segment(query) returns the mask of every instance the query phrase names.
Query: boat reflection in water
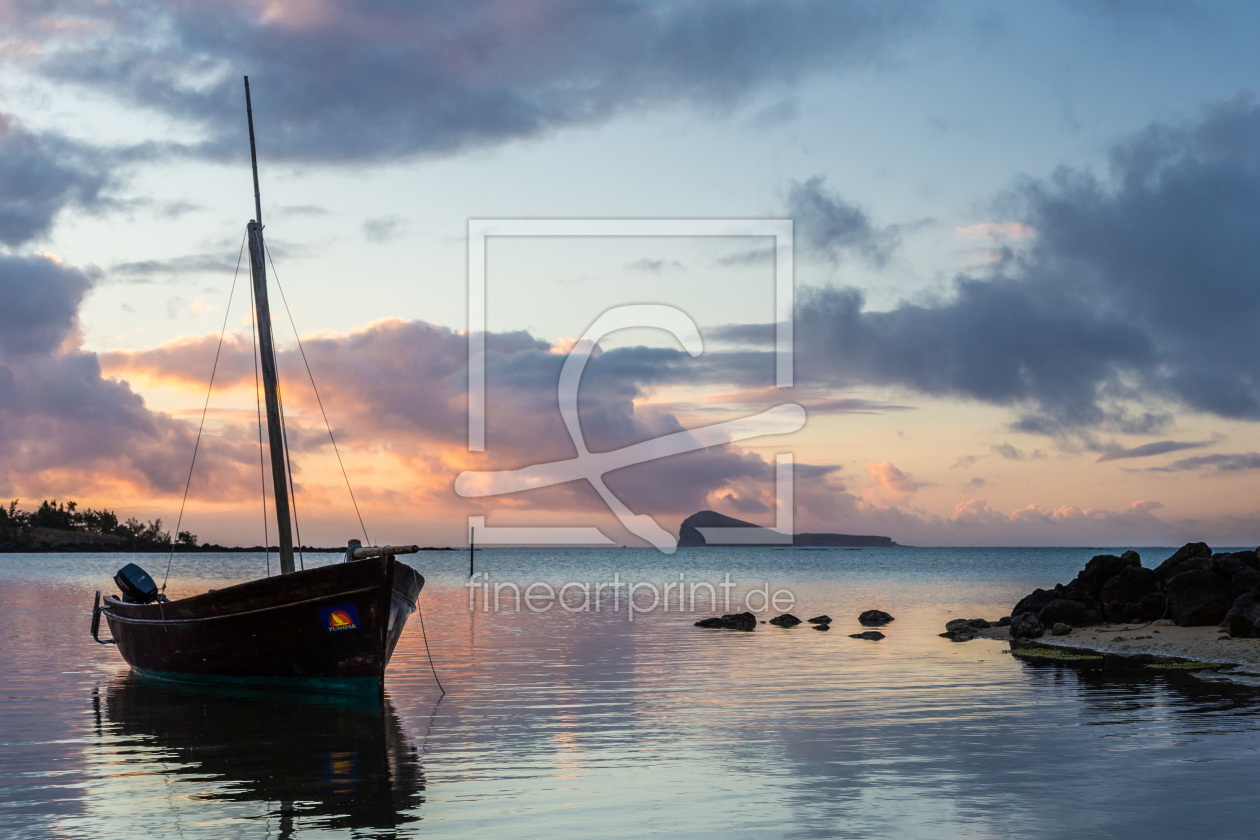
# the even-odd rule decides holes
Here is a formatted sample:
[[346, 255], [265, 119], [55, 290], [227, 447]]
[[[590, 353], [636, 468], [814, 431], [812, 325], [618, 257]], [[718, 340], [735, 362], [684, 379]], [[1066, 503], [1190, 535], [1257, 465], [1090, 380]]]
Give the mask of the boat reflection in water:
[[182, 767], [173, 772], [185, 778], [190, 771], [200, 779], [196, 800], [261, 804], [259, 819], [279, 820], [279, 837], [290, 837], [299, 829], [355, 830], [357, 836], [395, 836], [395, 829], [420, 819], [417, 809], [423, 802], [424, 778], [416, 749], [411, 745], [388, 698], [190, 687], [127, 674], [106, 689], [103, 716], [115, 741], [141, 740], [144, 746], [169, 752]]

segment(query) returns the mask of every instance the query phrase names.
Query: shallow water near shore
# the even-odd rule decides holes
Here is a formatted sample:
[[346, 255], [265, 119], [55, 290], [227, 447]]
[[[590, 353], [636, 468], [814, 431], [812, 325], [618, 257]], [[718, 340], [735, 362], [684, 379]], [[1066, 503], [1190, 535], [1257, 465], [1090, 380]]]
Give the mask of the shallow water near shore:
[[[133, 559], [160, 579], [166, 560], [158, 555], [0, 555], [0, 601], [8, 633], [0, 652], [0, 821], [6, 837], [592, 837], [765, 835], [791, 837], [1242, 837], [1254, 834], [1254, 779], [1260, 772], [1260, 693], [1237, 686], [1201, 683], [1184, 674], [1118, 675], [1019, 662], [998, 641], [950, 642], [936, 635], [951, 617], [998, 617], [1031, 588], [1069, 580], [1098, 549], [731, 549], [683, 549], [671, 556], [638, 549], [491, 549], [475, 555], [489, 588], [468, 590], [467, 552], [425, 552], [408, 559], [428, 580], [421, 599], [426, 634], [413, 615], [387, 673], [385, 702], [180, 688], [133, 677], [113, 647], [94, 645], [87, 633], [93, 591], [110, 589], [113, 571]], [[583, 612], [580, 585], [544, 612], [516, 611], [508, 597], [493, 611], [494, 584], [547, 584], [650, 583], [712, 583], [720, 600], [729, 573], [732, 610], [782, 589], [794, 595], [796, 616], [832, 615], [831, 632], [761, 626], [753, 633], [701, 630], [691, 623], [728, 605], [701, 603], [648, 610], [652, 591], [640, 586], [634, 615], [607, 590]], [[175, 597], [264, 574], [262, 555], [177, 555], [169, 589]], [[881, 607], [897, 617], [878, 642], [856, 640], [858, 611]], [[1139, 549], [1149, 567], [1172, 549]], [[439, 696], [426, 652], [425, 638], [446, 694]], [[307, 555], [308, 566], [340, 559]]]

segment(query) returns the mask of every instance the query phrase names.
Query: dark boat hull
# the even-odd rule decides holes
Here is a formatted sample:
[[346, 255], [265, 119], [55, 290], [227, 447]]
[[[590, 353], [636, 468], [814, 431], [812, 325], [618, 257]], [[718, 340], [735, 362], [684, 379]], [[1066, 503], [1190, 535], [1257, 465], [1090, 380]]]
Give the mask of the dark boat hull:
[[380, 690], [385, 669], [423, 585], [423, 578], [407, 565], [386, 557], [337, 564], [254, 581], [163, 604], [129, 604], [113, 596], [105, 597], [103, 614], [124, 659], [134, 668], [151, 677], [191, 681], [358, 693]]

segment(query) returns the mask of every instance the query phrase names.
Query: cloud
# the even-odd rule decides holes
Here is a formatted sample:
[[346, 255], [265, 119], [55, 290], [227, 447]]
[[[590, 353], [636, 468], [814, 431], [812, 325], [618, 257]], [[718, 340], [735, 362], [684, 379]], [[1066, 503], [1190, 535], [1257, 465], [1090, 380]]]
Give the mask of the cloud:
[[171, 278], [206, 273], [231, 272], [238, 266], [237, 257], [226, 253], [188, 254], [172, 258], [124, 262], [111, 265], [107, 273], [110, 280], [143, 283], [155, 282], [154, 278], [167, 277]]
[[1145, 471], [1156, 472], [1172, 472], [1205, 470], [1209, 468], [1216, 474], [1226, 474], [1260, 470], [1260, 452], [1227, 454], [1221, 453], [1196, 456], [1175, 461], [1165, 466], [1145, 468]]
[[[467, 452], [467, 342], [463, 334], [427, 323], [389, 319], [343, 334], [326, 333], [303, 340], [339, 443], [365, 452], [383, 447], [407, 468], [407, 484], [429, 504], [443, 506], [497, 504], [456, 500], [453, 491], [454, 478], [463, 468], [506, 469], [574, 457], [575, 452], [557, 408], [556, 389], [564, 358], [548, 343], [523, 332], [490, 334], [487, 338], [487, 453], [473, 456]], [[633, 509], [676, 520], [710, 506], [742, 513], [774, 510], [774, 464], [759, 455], [730, 447], [716, 447], [616, 471], [606, 476], [607, 485]], [[626, 347], [606, 351], [590, 359], [581, 386], [579, 412], [584, 438], [592, 451], [607, 451], [684, 429], [679, 420], [664, 408], [639, 403], [654, 385], [695, 381], [707, 372], [685, 354], [666, 348]], [[103, 352], [100, 362], [111, 376], [181, 387], [203, 388], [219, 341], [216, 333], [179, 339], [148, 350]], [[510, 510], [543, 512], [606, 511], [604, 504], [585, 483], [577, 482], [507, 498]], [[304, 433], [306, 444], [317, 450], [327, 444], [297, 350], [281, 349], [279, 357], [287, 414], [302, 411], [316, 419]], [[254, 386], [253, 349], [249, 334], [228, 335], [219, 360], [217, 384], [249, 393]], [[833, 492], [833, 465], [797, 464], [798, 495]]]
[[57, 215], [64, 207], [73, 205], [88, 209], [96, 209], [103, 205], [103, 192], [112, 184], [111, 165], [107, 154], [52, 133], [34, 133], [24, 128], [13, 116], [0, 113], [0, 243], [13, 247], [47, 236]]
[[866, 311], [861, 291], [826, 287], [800, 295], [797, 364], [803, 381], [841, 386], [878, 384], [908, 387], [922, 393], [1008, 406], [1016, 413], [1015, 430], [1059, 436], [1093, 428], [1152, 435], [1170, 423], [1169, 405], [1229, 418], [1260, 420], [1260, 344], [1247, 338], [1260, 318], [1260, 296], [1255, 294], [1254, 230], [1260, 221], [1260, 109], [1246, 96], [1207, 109], [1199, 121], [1181, 126], [1154, 125], [1114, 146], [1109, 180], [1063, 168], [1048, 179], [1021, 181], [1002, 201], [1016, 222], [1038, 232], [1023, 256], [1011, 255], [984, 274], [957, 276], [950, 296], [903, 303], [888, 311]]
[[1029, 453], [1019, 449], [1008, 443], [1004, 442], [1003, 444], [991, 446], [991, 451], [995, 454], [1006, 460], [1013, 460], [1017, 461], [1028, 460], [1037, 460], [1045, 457], [1044, 453], [1038, 449]]
[[898, 231], [893, 227], [876, 229], [862, 210], [825, 188], [823, 177], [815, 176], [802, 183], [794, 183], [790, 186], [787, 202], [787, 213], [794, 221], [795, 239], [808, 251], [836, 260], [842, 252], [852, 253], [878, 267], [884, 266], [900, 243]]
[[390, 216], [369, 219], [365, 221], [362, 228], [365, 238], [376, 243], [382, 243], [398, 238], [403, 233], [403, 220], [396, 216]]
[[685, 266], [679, 260], [671, 260], [642, 258], [627, 264], [626, 268], [630, 270], [657, 274], [661, 274], [666, 270], [685, 270]]
[[788, 5], [762, 0], [736, 4], [712, 0], [686, 4], [628, 3], [590, 5], [569, 0], [523, 4], [503, 1], [415, 4], [326, 1], [260, 5], [251, 3], [28, 6], [11, 16], [12, 34], [37, 44], [27, 62], [51, 79], [80, 85], [183, 120], [206, 135], [201, 154], [243, 156], [241, 68], [250, 71], [260, 156], [310, 161], [386, 160], [436, 154], [537, 136], [560, 127], [600, 123], [622, 113], [677, 104], [727, 108], [820, 71], [869, 66], [910, 33], [931, 22], [933, 7], [927, 0], [814, 0]]
[[0, 342], [0, 352], [9, 357], [22, 355], [51, 353], [77, 329], [78, 306], [92, 285], [93, 278], [87, 273], [64, 265], [54, 257], [43, 255], [25, 257], [0, 255]]
[[775, 260], [775, 249], [772, 245], [768, 247], [749, 249], [731, 253], [718, 258], [717, 263], [721, 267], [770, 264]]
[[[187, 425], [159, 412], [152, 412], [127, 384], [103, 377], [97, 356], [79, 349], [78, 309], [93, 282], [92, 274], [65, 266], [51, 256], [0, 256], [0, 395], [0, 485], [7, 494], [41, 491], [87, 493], [103, 488], [140, 487], [149, 492], [172, 493], [182, 490], [194, 437]], [[200, 461], [221, 478], [212, 489], [198, 482], [208, 495], [231, 492], [239, 486], [237, 466], [254, 462], [255, 452], [228, 434], [206, 442]]]
[[908, 498], [916, 494], [921, 488], [933, 485], [915, 480], [912, 475], [901, 470], [888, 461], [878, 463], [869, 461], [866, 465], [866, 469], [874, 487], [892, 496], [902, 498]]
[[1198, 441], [1178, 441], [1166, 440], [1141, 445], [1130, 448], [1126, 448], [1117, 444], [1107, 447], [1106, 451], [1097, 459], [1096, 463], [1100, 463], [1115, 460], [1146, 457], [1177, 451], [1207, 447], [1216, 444], [1218, 440]]
[[953, 229], [952, 233], [959, 238], [977, 240], [995, 240], [1026, 239], [1035, 238], [1035, 231], [1027, 225], [1019, 222], [1005, 222], [1001, 223], [982, 223], [965, 227], [958, 227]]
[[991, 507], [987, 501], [982, 499], [973, 499], [959, 502], [950, 518], [951, 522], [965, 527], [993, 525], [1003, 522], [1006, 517], [998, 511]]

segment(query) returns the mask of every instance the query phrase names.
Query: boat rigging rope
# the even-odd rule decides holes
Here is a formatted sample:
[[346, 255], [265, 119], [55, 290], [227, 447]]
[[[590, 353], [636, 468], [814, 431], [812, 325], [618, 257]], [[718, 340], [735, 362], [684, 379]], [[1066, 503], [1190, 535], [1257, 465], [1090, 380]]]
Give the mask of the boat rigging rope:
[[174, 530], [176, 536], [170, 540], [170, 553], [161, 591], [165, 591], [175, 548], [175, 540], [178, 536], [195, 466], [196, 459], [207, 413], [217, 367], [220, 357], [231, 305], [242, 259], [246, 237], [243, 237], [230, 291], [212, 370], [210, 381], [195, 443], [186, 485], [176, 526]]
[[292, 328], [315, 395], [346, 485], [367, 544], [373, 545], [358, 507], [356, 499], [337, 445], [311, 370], [292, 315], [269, 250], [264, 242], [267, 260], [271, 263], [272, 275], [275, 279]]
[[267, 569], [267, 576], [271, 577], [269, 546], [269, 537], [267, 524], [265, 467], [263, 443], [263, 424], [261, 412], [261, 401], [259, 379], [259, 368], [257, 326], [255, 306], [251, 304], [251, 336], [253, 341], [255, 377], [256, 412], [257, 416], [259, 450], [260, 460], [260, 472], [262, 509], [264, 530], [264, 539], [263, 544]]
[[[276, 389], [283, 445], [293, 519], [293, 523], [297, 538], [297, 551], [301, 565], [301, 569], [304, 570], [304, 556], [302, 552], [302, 540], [300, 534], [300, 526], [296, 507], [296, 497], [292, 475], [292, 470], [287, 435], [280, 378], [277, 370], [276, 383]], [[273, 336], [273, 357], [274, 355], [274, 333]]]
[[441, 692], [441, 696], [444, 696], [446, 692], [437, 675], [427, 640], [422, 611], [417, 603], [416, 611], [420, 621], [422, 634], [428, 659], [436, 682]]

